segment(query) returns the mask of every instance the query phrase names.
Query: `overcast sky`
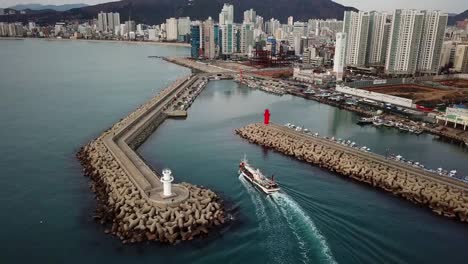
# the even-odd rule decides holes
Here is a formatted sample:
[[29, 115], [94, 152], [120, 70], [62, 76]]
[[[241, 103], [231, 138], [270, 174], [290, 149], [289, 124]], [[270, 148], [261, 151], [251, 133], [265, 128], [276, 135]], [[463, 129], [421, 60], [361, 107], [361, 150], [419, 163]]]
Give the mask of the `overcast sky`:
[[[373, 10], [382, 11], [392, 11], [397, 8], [431, 9], [432, 10], [441, 10], [445, 12], [456, 13], [462, 12], [468, 9], [468, 0], [336, 0], [334, 1], [346, 5], [355, 7], [361, 10], [369, 11]], [[93, 4], [109, 2], [112, 0], [0, 0], [0, 7], [7, 7], [18, 4], [32, 3], [51, 4], [82, 3]], [[252, 0], [255, 1], [262, 1], [260, 0]]]

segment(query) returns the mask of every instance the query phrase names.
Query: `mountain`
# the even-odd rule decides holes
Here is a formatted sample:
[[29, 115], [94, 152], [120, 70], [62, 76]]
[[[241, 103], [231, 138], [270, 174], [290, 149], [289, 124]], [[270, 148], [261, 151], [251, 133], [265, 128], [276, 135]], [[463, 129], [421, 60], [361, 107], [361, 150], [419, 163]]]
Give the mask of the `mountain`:
[[123, 0], [121, 1], [106, 3], [74, 9], [62, 12], [57, 12], [52, 10], [38, 14], [31, 14], [12, 16], [6, 16], [0, 17], [2, 19], [12, 21], [23, 21], [34, 20], [39, 23], [48, 24], [63, 20], [80, 19], [89, 19], [96, 18], [99, 11], [110, 12], [119, 12], [121, 17], [121, 21], [128, 19], [129, 15], [139, 23], [152, 24], [159, 24], [165, 22], [165, 18], [188, 16], [193, 20], [198, 19], [203, 20], [211, 16], [216, 21], [224, 3], [229, 3], [234, 4], [235, 22], [243, 22], [243, 11], [253, 8], [260, 15], [264, 17], [265, 21], [272, 17], [279, 19], [282, 23], [286, 23], [288, 16], [293, 15], [295, 21], [305, 21], [310, 18], [333, 18], [342, 19], [345, 10], [356, 10], [355, 8], [347, 7], [329, 0], [259, 0], [255, 1], [249, 0]]
[[468, 10], [465, 11], [459, 14], [454, 16], [450, 16], [448, 19], [448, 25], [455, 25], [457, 21], [462, 21], [466, 19], [468, 19]]
[[29, 9], [30, 10], [49, 10], [62, 11], [66, 11], [75, 8], [79, 8], [88, 6], [87, 4], [79, 3], [77, 4], [72, 4], [56, 5], [52, 5], [32, 4], [19, 4], [8, 8], [11, 8], [9, 9], [21, 10], [25, 10]]

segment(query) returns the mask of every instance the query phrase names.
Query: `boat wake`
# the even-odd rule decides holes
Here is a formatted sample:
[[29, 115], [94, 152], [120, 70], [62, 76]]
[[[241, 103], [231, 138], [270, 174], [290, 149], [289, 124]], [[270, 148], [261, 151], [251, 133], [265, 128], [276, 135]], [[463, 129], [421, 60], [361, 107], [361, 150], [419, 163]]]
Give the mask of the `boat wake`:
[[[241, 175], [239, 179], [247, 191], [255, 207], [256, 215], [259, 222], [259, 228], [266, 233], [267, 238], [266, 245], [269, 252], [275, 263], [284, 263], [290, 261], [290, 256], [288, 257], [287, 249], [292, 247], [288, 242], [287, 237], [291, 232], [294, 236], [293, 239], [297, 240], [302, 262], [307, 263], [316, 262], [310, 260], [320, 260], [320, 263], [336, 263], [324, 237], [322, 236], [312, 220], [294, 200], [286, 194], [282, 193], [275, 193], [268, 196], [265, 196], [257, 190], [246, 180]], [[286, 225], [292, 231], [290, 232], [281, 227], [285, 226], [284, 220], [286, 220]]]
[[287, 222], [290, 228], [298, 241], [304, 263], [310, 263], [310, 257], [313, 252], [320, 252], [319, 259], [325, 263], [337, 263], [334, 258], [325, 238], [320, 232], [313, 221], [295, 201], [288, 195], [284, 193], [275, 193], [271, 195], [271, 203], [280, 211]]

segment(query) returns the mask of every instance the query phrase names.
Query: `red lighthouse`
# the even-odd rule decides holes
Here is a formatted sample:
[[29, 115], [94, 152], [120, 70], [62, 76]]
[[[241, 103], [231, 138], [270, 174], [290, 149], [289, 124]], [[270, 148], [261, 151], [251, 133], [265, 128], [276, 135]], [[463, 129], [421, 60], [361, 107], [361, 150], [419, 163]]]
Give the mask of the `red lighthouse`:
[[265, 109], [264, 116], [264, 124], [268, 125], [270, 120], [270, 113], [269, 109]]

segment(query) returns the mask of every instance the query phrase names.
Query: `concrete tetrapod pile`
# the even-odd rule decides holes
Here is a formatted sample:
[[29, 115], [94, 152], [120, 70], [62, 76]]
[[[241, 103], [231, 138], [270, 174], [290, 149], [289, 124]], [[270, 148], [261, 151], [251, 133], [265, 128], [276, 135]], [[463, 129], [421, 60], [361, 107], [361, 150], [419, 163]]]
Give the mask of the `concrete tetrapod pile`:
[[428, 206], [437, 214], [459, 219], [464, 222], [468, 222], [468, 190], [465, 183], [446, 177], [434, 175], [429, 175], [421, 170], [414, 168], [400, 166], [378, 155], [364, 152], [311, 136], [300, 133], [275, 124], [266, 125], [262, 124], [252, 124], [236, 130], [237, 134], [255, 144], [261, 145], [312, 164], [315, 164], [355, 180], [380, 188], [418, 204]]
[[[91, 189], [95, 193], [98, 203], [95, 218], [106, 226], [105, 232], [119, 237], [123, 243], [132, 243], [146, 241], [156, 241], [172, 243], [183, 240], [189, 240], [208, 233], [209, 229], [224, 223], [224, 210], [221, 199], [212, 191], [186, 183], [176, 184], [173, 189], [184, 191], [188, 195], [176, 198], [177, 202], [161, 201], [159, 193], [161, 186], [155, 186], [150, 190], [143, 190], [136, 179], [109, 148], [106, 142], [111, 137], [114, 141], [114, 136], [131, 124], [135, 117], [143, 114], [156, 104], [165, 102], [160, 99], [170, 95], [169, 101], [173, 102], [171, 90], [184, 82], [179, 80], [151, 100], [117, 123], [97, 138], [81, 148], [77, 155], [82, 165], [85, 175], [91, 178]], [[157, 181], [156, 173], [152, 172], [156, 180], [152, 180], [153, 185]], [[163, 105], [161, 110], [167, 109], [169, 105]]]

